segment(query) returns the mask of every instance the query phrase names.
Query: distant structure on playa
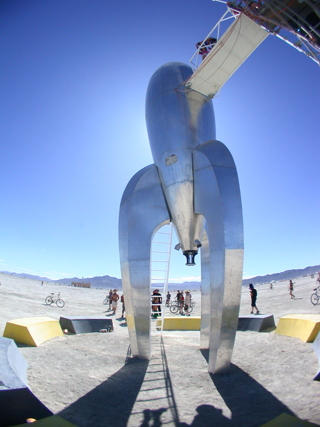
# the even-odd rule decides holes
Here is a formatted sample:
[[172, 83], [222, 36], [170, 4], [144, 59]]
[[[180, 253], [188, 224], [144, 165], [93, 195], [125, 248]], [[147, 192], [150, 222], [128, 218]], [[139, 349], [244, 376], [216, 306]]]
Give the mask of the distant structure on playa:
[[77, 287], [90, 288], [91, 286], [91, 284], [90, 283], [80, 282], [71, 282], [71, 285], [75, 287]]

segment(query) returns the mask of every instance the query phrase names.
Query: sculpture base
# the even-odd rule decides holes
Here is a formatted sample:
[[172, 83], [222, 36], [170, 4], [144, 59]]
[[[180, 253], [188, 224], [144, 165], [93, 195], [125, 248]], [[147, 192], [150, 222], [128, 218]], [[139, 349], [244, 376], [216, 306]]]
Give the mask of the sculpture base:
[[269, 315], [255, 315], [239, 316], [237, 331], [252, 331], [261, 332], [270, 328], [275, 328], [275, 324], [273, 315], [267, 314]]
[[78, 334], [85, 333], [89, 333], [98, 332], [101, 330], [113, 331], [113, 324], [112, 320], [104, 317], [91, 317], [73, 316], [71, 317], [60, 317], [59, 321], [61, 326], [62, 330], [66, 330], [70, 333]]

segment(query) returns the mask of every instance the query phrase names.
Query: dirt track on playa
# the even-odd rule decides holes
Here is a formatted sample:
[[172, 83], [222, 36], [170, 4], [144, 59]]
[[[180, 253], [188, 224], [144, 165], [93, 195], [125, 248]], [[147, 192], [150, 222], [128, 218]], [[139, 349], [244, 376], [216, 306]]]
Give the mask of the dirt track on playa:
[[[162, 339], [153, 326], [152, 343], [152, 357], [149, 363], [128, 358], [129, 341], [126, 323], [120, 319], [120, 306], [114, 320], [114, 332], [73, 335], [67, 335], [49, 340], [38, 347], [18, 346], [28, 364], [28, 381], [30, 389], [51, 411], [78, 426], [160, 426], [164, 424], [175, 426], [260, 426], [284, 412], [320, 425], [320, 382], [312, 381], [319, 368], [318, 360], [310, 344], [297, 339], [278, 335], [272, 331], [261, 333], [247, 331], [237, 333], [230, 374], [218, 376], [208, 374], [206, 356], [199, 349], [200, 333], [196, 331], [164, 331]], [[61, 316], [108, 316], [107, 307], [102, 304], [106, 291], [99, 289], [85, 289], [49, 284], [0, 274], [1, 288], [0, 331], [2, 336], [7, 321], [17, 318], [33, 316], [47, 316], [57, 319]], [[296, 300], [289, 299], [288, 281], [275, 283], [272, 291], [268, 285], [257, 285], [258, 295], [257, 304], [262, 314], [273, 314], [276, 324], [282, 315], [297, 313], [320, 314], [320, 305], [314, 307], [310, 302], [310, 297], [316, 281], [309, 276], [294, 280]], [[66, 303], [64, 308], [44, 305], [45, 297], [51, 292], [59, 292]], [[250, 313], [250, 298], [246, 287], [242, 292], [240, 315]], [[196, 305], [193, 315], [200, 315], [200, 292], [192, 292]]]

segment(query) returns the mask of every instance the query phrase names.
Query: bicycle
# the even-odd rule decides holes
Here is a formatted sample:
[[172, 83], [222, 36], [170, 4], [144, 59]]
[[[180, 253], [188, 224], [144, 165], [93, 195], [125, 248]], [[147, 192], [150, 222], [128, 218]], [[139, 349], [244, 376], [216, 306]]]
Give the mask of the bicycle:
[[315, 292], [311, 295], [310, 299], [312, 304], [315, 305], [317, 305], [320, 301], [320, 286], [314, 289]]
[[58, 297], [56, 298], [55, 299], [54, 294], [52, 291], [51, 295], [47, 296], [45, 299], [45, 301], [46, 305], [50, 305], [54, 303], [56, 303], [56, 304], [59, 308], [63, 308], [65, 304], [65, 303], [60, 297], [60, 292], [58, 293]]
[[[173, 314], [178, 314], [180, 310], [180, 303], [177, 301], [173, 301], [170, 307], [170, 312]], [[196, 304], [192, 301], [191, 300], [191, 305], [188, 307], [187, 314], [190, 314], [192, 312], [195, 305]]]

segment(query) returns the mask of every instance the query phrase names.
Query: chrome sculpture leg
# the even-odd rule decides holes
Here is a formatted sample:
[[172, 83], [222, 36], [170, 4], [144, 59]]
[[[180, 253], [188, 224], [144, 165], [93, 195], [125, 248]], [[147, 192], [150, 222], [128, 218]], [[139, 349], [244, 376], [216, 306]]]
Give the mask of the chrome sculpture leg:
[[[236, 169], [232, 156], [226, 147], [220, 141], [208, 141], [194, 151], [194, 178], [195, 212], [203, 215], [206, 219], [210, 262], [208, 267], [207, 253], [208, 249], [204, 244], [205, 273], [210, 275], [210, 315], [209, 338], [209, 361], [208, 372], [213, 373], [222, 372], [229, 368], [233, 349], [238, 320], [241, 293], [243, 261], [243, 227], [240, 191]], [[207, 334], [204, 329], [202, 343], [205, 346], [207, 342]]]
[[200, 349], [209, 349], [210, 328], [211, 312], [211, 297], [210, 274], [210, 254], [208, 236], [205, 230], [202, 240], [201, 255], [201, 317], [200, 340]]
[[126, 316], [130, 340], [132, 355], [144, 359], [150, 359], [150, 325], [151, 303], [150, 280], [150, 262], [152, 238], [156, 231], [165, 224], [170, 222], [170, 219], [160, 182], [156, 166], [150, 165], [137, 173], [129, 182], [124, 192], [121, 203], [119, 221], [119, 242], [122, 284], [126, 308]]

